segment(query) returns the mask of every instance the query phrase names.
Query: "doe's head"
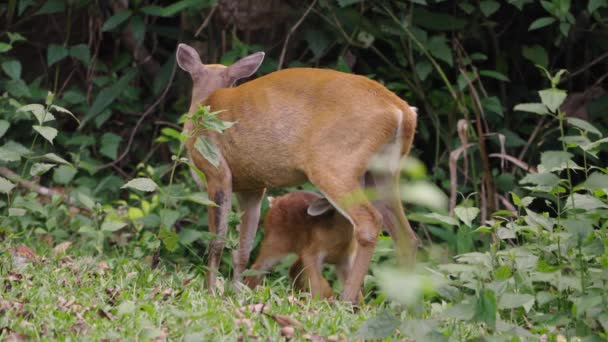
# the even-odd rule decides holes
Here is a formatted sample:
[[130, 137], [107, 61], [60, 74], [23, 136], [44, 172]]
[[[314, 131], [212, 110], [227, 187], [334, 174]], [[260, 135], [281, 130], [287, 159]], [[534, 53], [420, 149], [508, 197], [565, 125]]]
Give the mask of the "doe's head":
[[[241, 59], [230, 66], [226, 66], [217, 64], [204, 65], [201, 61], [199, 54], [195, 49], [186, 44], [179, 44], [176, 55], [177, 62], [179, 67], [190, 74], [194, 83], [194, 93], [198, 93], [206, 98], [215, 90], [232, 86], [239, 79], [251, 76], [258, 70], [265, 56], [264, 52], [257, 52]], [[197, 100], [205, 100], [200, 98]]]

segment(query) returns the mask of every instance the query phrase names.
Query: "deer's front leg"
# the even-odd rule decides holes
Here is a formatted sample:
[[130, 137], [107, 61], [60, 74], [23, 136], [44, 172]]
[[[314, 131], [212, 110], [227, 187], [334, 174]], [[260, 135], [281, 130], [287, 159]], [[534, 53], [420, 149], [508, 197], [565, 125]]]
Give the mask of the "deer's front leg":
[[239, 249], [235, 251], [233, 256], [234, 272], [233, 278], [235, 283], [241, 281], [241, 274], [245, 269], [247, 265], [252, 248], [255, 236], [259, 223], [261, 207], [262, 201], [266, 190], [264, 189], [236, 193], [240, 208], [244, 212], [240, 224], [238, 228], [239, 232]]
[[207, 280], [208, 288], [211, 292], [215, 289], [216, 277], [217, 272], [218, 272], [228, 226], [228, 218], [231, 208], [232, 186], [231, 174], [228, 168], [225, 168], [224, 172], [220, 177], [208, 178], [208, 190], [210, 199], [216, 203], [218, 207], [209, 207], [209, 231], [216, 234], [216, 238], [211, 241], [209, 245], [208, 274]]

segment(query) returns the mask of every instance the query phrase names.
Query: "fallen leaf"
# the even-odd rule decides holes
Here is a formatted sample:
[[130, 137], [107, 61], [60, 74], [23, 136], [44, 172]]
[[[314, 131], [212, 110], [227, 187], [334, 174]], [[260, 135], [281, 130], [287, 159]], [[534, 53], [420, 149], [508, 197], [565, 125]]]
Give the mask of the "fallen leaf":
[[259, 303], [255, 304], [251, 304], [240, 308], [238, 309], [244, 312], [259, 313], [263, 313], [264, 310], [266, 306], [266, 304], [262, 303]]
[[13, 263], [15, 267], [21, 266], [29, 262], [35, 262], [37, 258], [36, 254], [30, 247], [20, 245], [13, 248], [7, 249], [13, 258]]
[[66, 241], [59, 244], [53, 248], [53, 255], [56, 256], [64, 255], [69, 247], [71, 246], [72, 242], [68, 241]]
[[185, 286], [186, 286], [195, 278], [193, 277], [188, 277], [182, 281], [182, 285]]
[[100, 317], [105, 318], [111, 321], [113, 321], [115, 318], [111, 313], [106, 311], [102, 309], [98, 309], [97, 312], [97, 313]]
[[7, 342], [22, 342], [27, 340], [28, 338], [27, 336], [14, 332], [10, 332], [9, 334], [4, 341]]
[[301, 327], [304, 325], [301, 323], [297, 320], [288, 316], [282, 315], [268, 315], [270, 316], [280, 325], [283, 327], [290, 326]]
[[331, 335], [327, 337], [327, 341], [334, 342], [347, 342], [347, 338], [346, 335], [342, 334], [338, 335]]
[[72, 326], [70, 329], [74, 334], [81, 335], [85, 335], [88, 329], [88, 327], [84, 320], [80, 319], [79, 319], [77, 323], [73, 325]]
[[313, 334], [307, 334], [303, 336], [305, 340], [308, 340], [314, 342], [326, 342], [329, 340], [324, 337], [315, 333], [311, 333]]
[[295, 332], [295, 330], [293, 327], [289, 326], [285, 326], [280, 329], [281, 336], [285, 337], [288, 340], [292, 339], [293, 336]]
[[97, 263], [97, 271], [99, 275], [105, 275], [105, 271], [109, 269], [110, 268], [106, 262], [102, 260]]

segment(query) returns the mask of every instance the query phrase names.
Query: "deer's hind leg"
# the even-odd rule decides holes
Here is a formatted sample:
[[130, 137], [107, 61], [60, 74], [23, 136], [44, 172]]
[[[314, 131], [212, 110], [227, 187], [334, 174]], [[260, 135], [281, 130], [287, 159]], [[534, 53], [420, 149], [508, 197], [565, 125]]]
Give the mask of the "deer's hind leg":
[[362, 282], [368, 270], [369, 263], [373, 254], [382, 220], [381, 216], [364, 194], [360, 179], [364, 171], [358, 172], [353, 172], [351, 176], [344, 174], [340, 177], [331, 178], [326, 173], [325, 177], [311, 177], [311, 181], [318, 187], [337, 210], [352, 223], [354, 231], [354, 236], [357, 242], [357, 250], [350, 273], [346, 278], [342, 298], [353, 303], [357, 301]]

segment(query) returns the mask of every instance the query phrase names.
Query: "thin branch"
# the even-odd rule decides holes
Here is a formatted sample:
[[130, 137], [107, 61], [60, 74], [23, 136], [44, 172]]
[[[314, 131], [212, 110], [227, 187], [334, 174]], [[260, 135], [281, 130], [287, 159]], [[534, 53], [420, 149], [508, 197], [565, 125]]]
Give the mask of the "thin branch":
[[128, 154], [132, 145], [135, 135], [143, 122], [154, 110], [161, 102], [166, 96], [172, 84], [176, 71], [176, 67], [177, 63], [174, 63], [171, 76], [163, 92], [159, 98], [151, 105], [145, 111], [140, 117], [132, 131], [130, 136], [128, 142], [127, 146], [123, 152], [116, 160], [106, 164], [102, 165], [97, 168], [99, 170], [114, 166], [124, 159]]
[[48, 197], [59, 196], [63, 199], [66, 204], [73, 206], [86, 211], [90, 211], [91, 210], [78, 204], [73, 197], [67, 196], [62, 193], [47, 187], [42, 186], [34, 182], [24, 179], [16, 173], [9, 169], [5, 167], [0, 167], [0, 175], [17, 184], [21, 187], [34, 192], [42, 196]]
[[304, 20], [308, 15], [317, 2], [317, 0], [313, 0], [313, 1], [301, 17], [290, 30], [288, 33], [284, 42], [279, 61], [278, 65], [277, 70], [280, 70], [282, 68], [284, 61], [288, 43], [292, 35], [302, 23]]
[[507, 160], [514, 164], [522, 169], [531, 173], [537, 173], [537, 169], [521, 160], [509, 155], [502, 153], [492, 153], [488, 156], [494, 158], [500, 158], [504, 160]]
[[196, 37], [200, 36], [199, 35], [205, 27], [207, 27], [211, 19], [217, 8], [217, 5], [214, 5], [211, 10], [203, 22], [200, 26], [196, 31], [194, 35]]
[[560, 80], [560, 84], [574, 77], [583, 72], [584, 72], [591, 67], [605, 59], [608, 58], [608, 52], [605, 53], [597, 57], [576, 71], [569, 74], [565, 76]]

